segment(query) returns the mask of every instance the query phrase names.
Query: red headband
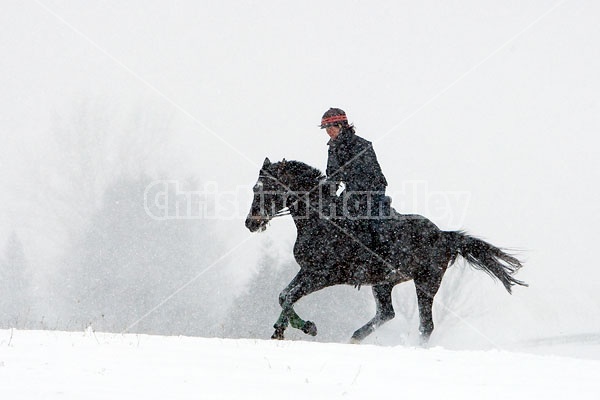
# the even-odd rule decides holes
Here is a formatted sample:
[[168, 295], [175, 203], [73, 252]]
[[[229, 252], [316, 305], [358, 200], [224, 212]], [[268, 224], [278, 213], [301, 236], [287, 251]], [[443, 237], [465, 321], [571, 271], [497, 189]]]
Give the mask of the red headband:
[[332, 124], [338, 122], [347, 121], [347, 116], [345, 115], [334, 115], [336, 116], [326, 117], [328, 118], [323, 118], [321, 122], [321, 125], [325, 125]]

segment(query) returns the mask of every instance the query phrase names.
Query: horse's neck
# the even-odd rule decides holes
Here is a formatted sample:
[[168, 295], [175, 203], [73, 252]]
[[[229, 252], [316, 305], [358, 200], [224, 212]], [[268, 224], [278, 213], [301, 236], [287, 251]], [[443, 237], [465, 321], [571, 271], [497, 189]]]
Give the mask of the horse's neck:
[[298, 196], [289, 208], [290, 213], [299, 229], [314, 224], [320, 217], [320, 206], [318, 200], [318, 195], [314, 192], [307, 195], [308, 191], [298, 192]]

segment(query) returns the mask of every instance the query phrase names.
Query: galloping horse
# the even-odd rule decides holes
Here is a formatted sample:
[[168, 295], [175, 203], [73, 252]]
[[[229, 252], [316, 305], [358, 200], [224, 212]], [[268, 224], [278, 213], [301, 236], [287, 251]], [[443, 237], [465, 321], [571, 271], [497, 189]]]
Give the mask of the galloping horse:
[[272, 163], [266, 158], [260, 171], [258, 180], [254, 188], [254, 199], [245, 225], [252, 232], [265, 230], [271, 218], [283, 215], [291, 215], [297, 228], [297, 237], [294, 247], [294, 256], [300, 267], [299, 272], [281, 293], [278, 300], [283, 310], [274, 326], [273, 339], [283, 339], [285, 330], [289, 325], [313, 336], [318, 333], [314, 322], [301, 320], [292, 307], [302, 297], [327, 287], [340, 284], [371, 285], [377, 308], [375, 317], [353, 333], [351, 342], [360, 342], [380, 326], [395, 317], [392, 302], [392, 290], [395, 285], [413, 279], [416, 289], [420, 319], [421, 342], [426, 343], [434, 328], [432, 313], [433, 300], [440, 286], [445, 271], [460, 255], [474, 267], [482, 270], [500, 281], [510, 294], [513, 285], [528, 286], [512, 276], [522, 265], [519, 260], [490, 244], [459, 231], [443, 231], [426, 218], [418, 215], [401, 215], [393, 210], [385, 224], [384, 234], [390, 246], [383, 257], [366, 246], [349, 227], [344, 218], [334, 218], [328, 208], [334, 196], [324, 196], [320, 189], [326, 180], [319, 170], [297, 161], [284, 161]]

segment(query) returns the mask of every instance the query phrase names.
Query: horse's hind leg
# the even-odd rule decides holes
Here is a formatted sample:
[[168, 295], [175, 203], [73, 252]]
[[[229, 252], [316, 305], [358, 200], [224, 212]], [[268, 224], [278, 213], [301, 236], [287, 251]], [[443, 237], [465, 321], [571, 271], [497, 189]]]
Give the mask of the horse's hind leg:
[[419, 272], [414, 278], [418, 303], [420, 319], [420, 325], [419, 329], [421, 337], [421, 343], [426, 345], [434, 329], [432, 313], [432, 309], [434, 297], [439, 289], [447, 264], [439, 263], [441, 264], [435, 264], [430, 268]]
[[375, 317], [362, 327], [353, 333], [351, 340], [351, 343], [359, 343], [384, 323], [394, 318], [395, 314], [392, 303], [392, 296], [391, 296], [394, 285], [386, 283], [386, 284], [373, 285], [372, 290], [376, 303], [376, 313]]

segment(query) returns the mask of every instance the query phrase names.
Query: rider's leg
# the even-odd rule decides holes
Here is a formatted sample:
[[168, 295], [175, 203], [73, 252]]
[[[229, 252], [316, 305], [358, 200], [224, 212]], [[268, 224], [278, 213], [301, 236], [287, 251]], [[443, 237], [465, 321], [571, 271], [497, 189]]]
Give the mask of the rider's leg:
[[372, 192], [371, 201], [370, 213], [368, 221], [372, 240], [372, 249], [386, 259], [389, 254], [390, 241], [385, 231], [385, 225], [390, 214], [389, 203], [385, 196], [385, 192], [381, 191], [382, 192]]

